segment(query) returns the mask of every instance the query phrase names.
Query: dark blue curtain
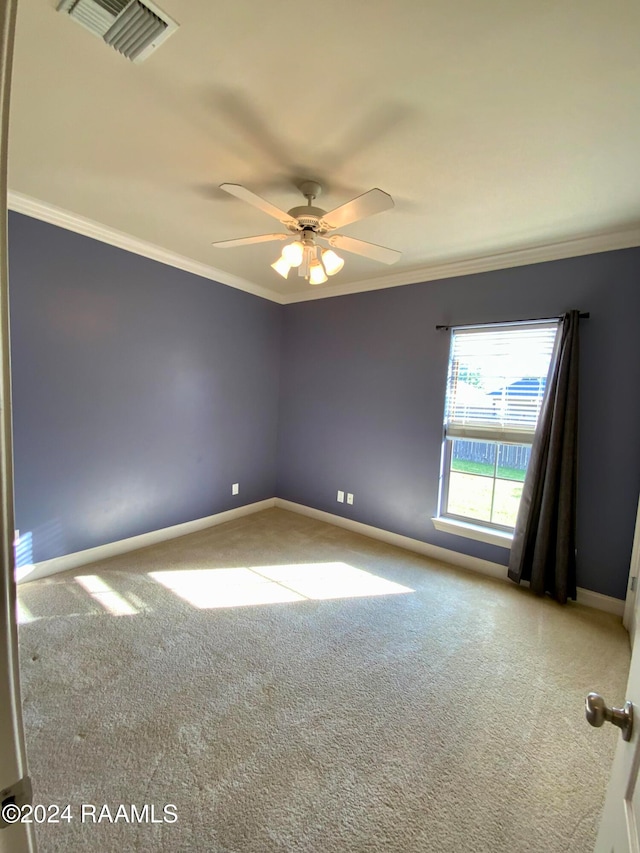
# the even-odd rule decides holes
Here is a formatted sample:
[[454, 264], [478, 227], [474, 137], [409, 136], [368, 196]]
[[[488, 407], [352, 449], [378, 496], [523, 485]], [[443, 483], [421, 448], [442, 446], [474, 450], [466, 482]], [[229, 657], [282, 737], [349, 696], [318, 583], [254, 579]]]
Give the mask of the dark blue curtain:
[[510, 557], [508, 575], [514, 582], [529, 581], [531, 589], [540, 596], [548, 593], [561, 603], [576, 598], [576, 492], [579, 346], [579, 313], [576, 309], [564, 315], [561, 321], [543, 403], [533, 444], [515, 528]]

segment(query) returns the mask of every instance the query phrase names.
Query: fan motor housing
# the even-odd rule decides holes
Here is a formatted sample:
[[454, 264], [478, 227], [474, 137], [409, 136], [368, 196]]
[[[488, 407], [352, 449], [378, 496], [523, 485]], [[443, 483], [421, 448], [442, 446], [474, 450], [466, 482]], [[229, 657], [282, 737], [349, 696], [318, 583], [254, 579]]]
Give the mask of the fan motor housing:
[[289, 215], [295, 218], [301, 219], [305, 217], [311, 217], [319, 220], [327, 213], [323, 209], [309, 205], [301, 205], [293, 208], [288, 211]]
[[288, 214], [295, 219], [304, 227], [310, 227], [317, 230], [320, 221], [325, 214], [324, 210], [320, 208], [308, 205], [304, 205], [289, 209]]

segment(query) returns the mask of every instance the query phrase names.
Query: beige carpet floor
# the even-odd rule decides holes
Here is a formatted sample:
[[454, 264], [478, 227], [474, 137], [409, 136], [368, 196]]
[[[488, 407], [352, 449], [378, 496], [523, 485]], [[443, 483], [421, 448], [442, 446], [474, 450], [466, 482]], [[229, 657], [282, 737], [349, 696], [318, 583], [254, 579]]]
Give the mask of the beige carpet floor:
[[[611, 701], [622, 702], [629, 663], [628, 637], [616, 618], [574, 604], [565, 608], [514, 586], [461, 571], [311, 519], [274, 509], [158, 546], [23, 586], [20, 591], [20, 646], [26, 738], [36, 803], [70, 805], [71, 821], [37, 827], [40, 852], [169, 851], [203, 853], [384, 853], [477, 851], [484, 853], [583, 853], [592, 849], [618, 732], [610, 726], [595, 731], [584, 721], [583, 696], [595, 689]], [[81, 822], [82, 804], [108, 807], [113, 821], [119, 804], [155, 807], [155, 819], [162, 821], [164, 804], [176, 805], [175, 823], [110, 822], [105, 812], [101, 823]]]

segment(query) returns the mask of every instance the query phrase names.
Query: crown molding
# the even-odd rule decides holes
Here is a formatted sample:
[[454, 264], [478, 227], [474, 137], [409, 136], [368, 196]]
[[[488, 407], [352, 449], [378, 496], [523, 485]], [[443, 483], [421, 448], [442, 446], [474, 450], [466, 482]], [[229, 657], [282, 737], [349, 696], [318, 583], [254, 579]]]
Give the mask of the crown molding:
[[288, 304], [394, 287], [515, 267], [640, 246], [640, 227], [605, 233], [553, 243], [477, 257], [473, 257], [419, 267], [393, 274], [327, 287], [314, 287], [309, 291], [282, 296], [282, 304]]
[[155, 244], [143, 240], [99, 223], [95, 221], [23, 194], [9, 190], [7, 200], [9, 209], [32, 217], [156, 261], [278, 303], [282, 303], [282, 296], [247, 280], [165, 249]]
[[515, 267], [640, 246], [640, 226], [633, 228], [520, 249], [426, 265], [399, 272], [326, 287], [312, 287], [305, 291], [283, 295], [250, 281], [203, 263], [191, 259], [79, 215], [12, 190], [7, 193], [9, 209], [171, 266], [266, 299], [279, 304], [287, 304], [327, 298]]

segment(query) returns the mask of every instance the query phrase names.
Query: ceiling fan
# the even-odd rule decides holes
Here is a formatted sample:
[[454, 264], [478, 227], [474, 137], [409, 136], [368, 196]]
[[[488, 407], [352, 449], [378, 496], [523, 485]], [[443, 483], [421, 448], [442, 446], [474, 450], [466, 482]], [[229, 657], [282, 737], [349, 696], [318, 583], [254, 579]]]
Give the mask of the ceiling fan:
[[287, 228], [289, 233], [274, 233], [214, 242], [213, 247], [228, 248], [265, 242], [291, 240], [283, 248], [281, 257], [270, 266], [286, 279], [292, 267], [297, 267], [299, 276], [303, 277], [312, 284], [324, 283], [329, 275], [333, 275], [342, 269], [344, 262], [332, 249], [337, 248], [391, 265], [400, 258], [401, 252], [340, 234], [331, 233], [337, 229], [393, 207], [394, 203], [390, 195], [377, 188], [373, 189], [328, 212], [312, 204], [322, 191], [318, 181], [306, 180], [299, 185], [300, 190], [307, 200], [307, 204], [294, 207], [287, 212], [275, 206], [242, 185], [229, 183], [222, 183], [219, 188], [254, 206], [278, 220]]

